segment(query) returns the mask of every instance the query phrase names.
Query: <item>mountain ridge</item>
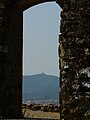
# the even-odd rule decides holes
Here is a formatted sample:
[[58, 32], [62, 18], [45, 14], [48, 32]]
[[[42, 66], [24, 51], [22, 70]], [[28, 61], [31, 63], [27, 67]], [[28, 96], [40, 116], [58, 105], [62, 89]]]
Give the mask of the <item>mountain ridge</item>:
[[44, 73], [40, 73], [42, 74], [28, 75], [23, 76], [23, 99], [22, 97], [23, 101], [38, 100], [58, 100], [59, 94], [59, 77], [52, 75], [48, 75]]
[[41, 73], [40, 73], [29, 75], [24, 75], [22, 76], [27, 77], [31, 76], [31, 77], [39, 75], [41, 76], [42, 75], [53, 77], [58, 77], [59, 79], [59, 77], [55, 75], [47, 74], [43, 72]]

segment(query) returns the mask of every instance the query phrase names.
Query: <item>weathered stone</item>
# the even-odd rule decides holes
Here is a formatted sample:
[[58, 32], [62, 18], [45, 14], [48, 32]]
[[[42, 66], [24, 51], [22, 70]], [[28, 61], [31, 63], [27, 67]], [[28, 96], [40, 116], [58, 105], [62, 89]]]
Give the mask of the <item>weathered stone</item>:
[[39, 105], [34, 105], [31, 109], [32, 110], [36, 110], [34, 111], [39, 110], [41, 109], [41, 106]]
[[[90, 76], [87, 74], [90, 74], [90, 73], [85, 72], [88, 66], [89, 68], [90, 64], [89, 61], [90, 57], [89, 53], [90, 47], [90, 26], [89, 22], [90, 16], [90, 1], [88, 0], [67, 0], [62, 0], [63, 8], [62, 6], [63, 11], [61, 13], [61, 27], [60, 25], [61, 30], [61, 34], [59, 39], [60, 47], [59, 54], [61, 61], [60, 59], [61, 68], [60, 66], [61, 74], [60, 72], [61, 78], [61, 102], [61, 114], [60, 112], [61, 119], [68, 120], [76, 120], [87, 119], [84, 115], [89, 108], [90, 111], [90, 107], [87, 107], [87, 105], [90, 106], [90, 103], [89, 105], [90, 100], [90, 88], [87, 86], [83, 86], [86, 84], [90, 85]], [[58, 4], [60, 2], [61, 5], [61, 1], [59, 0], [58, 0]], [[85, 102], [87, 101], [85, 100], [89, 101], [89, 102]]]

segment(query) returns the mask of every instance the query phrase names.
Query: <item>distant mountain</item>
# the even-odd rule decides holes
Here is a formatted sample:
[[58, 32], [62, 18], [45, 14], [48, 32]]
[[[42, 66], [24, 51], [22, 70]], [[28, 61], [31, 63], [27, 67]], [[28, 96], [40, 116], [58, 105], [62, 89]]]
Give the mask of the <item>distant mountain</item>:
[[55, 76], [49, 75], [47, 75], [43, 73], [34, 75], [27, 76], [23, 76], [23, 101], [38, 100], [58, 100], [59, 98], [59, 78]]

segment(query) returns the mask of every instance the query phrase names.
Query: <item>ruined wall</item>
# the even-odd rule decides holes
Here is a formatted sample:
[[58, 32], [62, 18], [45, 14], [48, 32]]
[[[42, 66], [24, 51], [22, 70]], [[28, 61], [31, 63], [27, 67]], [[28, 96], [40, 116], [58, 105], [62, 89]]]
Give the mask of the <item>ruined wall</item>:
[[60, 73], [61, 77], [60, 81], [61, 89], [60, 98], [60, 102], [61, 106], [60, 111], [61, 120], [89, 120], [90, 118], [90, 0], [59, 0], [57, 1], [61, 8], [63, 9], [61, 13], [61, 24], [60, 29], [61, 35], [60, 33], [59, 39], [60, 47], [59, 45], [60, 69]]
[[[57, 2], [63, 10], [62, 9], [61, 16], [61, 22], [60, 31], [61, 33], [59, 37], [59, 42], [60, 44], [59, 49], [60, 77], [61, 77], [60, 82], [61, 89], [60, 96], [60, 106], [61, 104], [60, 113], [61, 120], [89, 120], [90, 118], [90, 61], [90, 8], [90, 0], [57, 0]], [[22, 99], [22, 51], [22, 46], [23, 20], [23, 11], [17, 6], [16, 5], [16, 1], [20, 1], [18, 0], [0, 0], [0, 118], [21, 118], [22, 116], [22, 111], [21, 107]], [[38, 2], [41, 3], [41, 0]]]
[[21, 111], [22, 93], [21, 95], [22, 89], [22, 53], [22, 29], [24, 28], [20, 27], [23, 25], [22, 19], [22, 14], [21, 10], [20, 10], [15, 7], [15, 3], [14, 0], [10, 1], [11, 0], [0, 0], [0, 118], [17, 118], [21, 117]]

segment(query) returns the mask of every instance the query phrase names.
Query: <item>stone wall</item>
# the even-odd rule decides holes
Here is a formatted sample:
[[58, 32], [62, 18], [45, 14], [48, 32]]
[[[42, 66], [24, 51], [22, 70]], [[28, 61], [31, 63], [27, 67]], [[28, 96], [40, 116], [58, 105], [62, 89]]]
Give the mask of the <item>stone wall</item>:
[[[57, 0], [57, 2], [60, 6], [62, 8], [61, 17], [61, 22], [60, 31], [61, 33], [59, 37], [59, 44], [60, 42], [59, 51], [59, 56], [60, 78], [61, 76], [60, 82], [60, 86], [61, 90], [60, 95], [60, 114], [61, 120], [89, 120], [90, 118], [90, 61], [90, 8], [90, 0]], [[23, 39], [22, 41], [23, 35], [23, 10], [19, 7], [17, 6], [16, 1], [20, 1], [18, 0], [0, 0], [0, 117], [3, 118], [21, 118], [22, 116], [22, 110], [21, 106], [22, 102], [22, 47]], [[36, 0], [40, 3], [42, 3], [41, 0]]]
[[38, 111], [39, 110], [45, 112], [58, 112], [59, 114], [60, 110], [60, 106], [59, 105], [51, 104], [33, 104], [35, 103], [28, 104], [24, 104], [26, 103], [22, 104], [22, 110], [23, 108], [26, 109], [33, 110], [34, 111]]
[[0, 0], [0, 118], [16, 118], [21, 117], [22, 111], [21, 107], [22, 97], [22, 77], [22, 32], [23, 28], [21, 26], [23, 25], [22, 18], [23, 13], [18, 9], [16, 8], [13, 0], [12, 1], [8, 0]]
[[60, 29], [61, 35], [60, 33], [59, 39], [60, 47], [59, 45], [60, 69], [60, 78], [61, 76], [60, 82], [61, 90], [60, 95], [60, 99], [61, 109], [60, 107], [61, 113], [60, 111], [61, 120], [89, 120], [90, 118], [90, 1], [88, 0], [57, 0], [58, 4], [60, 5], [62, 9], [61, 16], [61, 24]]

